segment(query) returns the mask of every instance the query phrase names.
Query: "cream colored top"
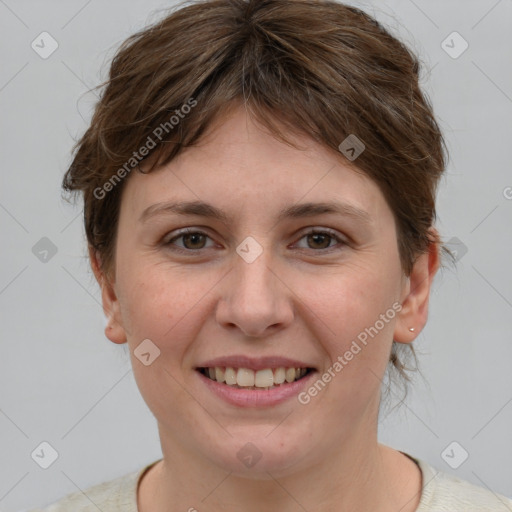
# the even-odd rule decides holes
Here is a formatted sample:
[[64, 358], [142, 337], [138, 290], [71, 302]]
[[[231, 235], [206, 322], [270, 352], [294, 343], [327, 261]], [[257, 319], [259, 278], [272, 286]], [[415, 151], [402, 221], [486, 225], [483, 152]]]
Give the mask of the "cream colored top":
[[[420, 503], [416, 512], [512, 512], [512, 500], [453, 476], [438, 471], [425, 462], [405, 454], [417, 463], [422, 473], [422, 493]], [[110, 481], [99, 484], [89, 488], [82, 493], [78, 492], [69, 495], [57, 502], [43, 509], [35, 509], [28, 512], [99, 512], [138, 512], [137, 505], [137, 489], [138, 483], [144, 472], [159, 461], [155, 461], [142, 469]]]

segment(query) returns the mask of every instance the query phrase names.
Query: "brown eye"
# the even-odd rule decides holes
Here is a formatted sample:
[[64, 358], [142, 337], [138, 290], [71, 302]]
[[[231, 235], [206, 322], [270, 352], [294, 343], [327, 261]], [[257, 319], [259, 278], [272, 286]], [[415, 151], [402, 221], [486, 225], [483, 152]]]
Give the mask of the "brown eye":
[[[209, 248], [205, 246], [207, 239], [211, 238], [207, 234], [200, 231], [187, 230], [182, 232], [176, 236], [171, 238], [164, 242], [164, 245], [172, 250], [179, 252], [196, 252], [202, 249]], [[179, 239], [183, 240], [181, 245], [176, 243]]]
[[[318, 252], [332, 248], [333, 248], [337, 245], [345, 245], [344, 240], [339, 236], [333, 232], [324, 230], [311, 230], [310, 232], [306, 233], [302, 236], [300, 240], [306, 239], [306, 246], [299, 246], [300, 249], [309, 249]], [[333, 244], [330, 242], [336, 242]]]
[[183, 238], [184, 246], [188, 249], [200, 249], [204, 247], [205, 235], [198, 233], [188, 234], [180, 236]]
[[330, 241], [333, 237], [329, 235], [321, 233], [316, 233], [307, 235], [308, 241], [312, 243], [314, 246], [309, 248], [324, 249], [329, 247]]

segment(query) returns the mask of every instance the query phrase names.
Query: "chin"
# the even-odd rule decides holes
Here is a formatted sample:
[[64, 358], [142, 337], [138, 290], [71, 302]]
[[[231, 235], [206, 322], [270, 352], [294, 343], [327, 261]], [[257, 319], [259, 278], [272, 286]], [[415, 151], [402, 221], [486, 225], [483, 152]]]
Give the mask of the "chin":
[[263, 436], [258, 428], [258, 435], [254, 429], [241, 430], [223, 443], [219, 443], [218, 450], [212, 451], [210, 445], [210, 451], [207, 457], [216, 465], [236, 476], [260, 480], [269, 480], [273, 478], [287, 476], [300, 470], [302, 464], [307, 457], [306, 440], [291, 439], [283, 427], [282, 433], [273, 432], [267, 427]]

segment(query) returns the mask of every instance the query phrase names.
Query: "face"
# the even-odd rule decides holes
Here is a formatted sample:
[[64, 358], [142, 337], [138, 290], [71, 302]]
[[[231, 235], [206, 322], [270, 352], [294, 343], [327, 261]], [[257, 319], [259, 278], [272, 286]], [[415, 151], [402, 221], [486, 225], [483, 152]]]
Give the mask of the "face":
[[[179, 451], [198, 463], [260, 478], [269, 470], [276, 476], [303, 469], [331, 457], [333, 447], [375, 436], [381, 382], [388, 360], [393, 338], [408, 342], [403, 316], [415, 309], [404, 303], [412, 290], [401, 269], [394, 218], [378, 186], [363, 174], [352, 170], [343, 158], [308, 139], [296, 137], [302, 149], [288, 147], [268, 134], [239, 108], [217, 123], [197, 146], [187, 149], [169, 164], [145, 175], [138, 173], [131, 175], [123, 192], [115, 257], [115, 277], [103, 293], [105, 308], [110, 317], [109, 337], [113, 342], [129, 344], [134, 374], [143, 397], [158, 421], [163, 449]], [[210, 207], [177, 210], [176, 203], [203, 202]], [[242, 384], [240, 388], [210, 379], [209, 372], [215, 377]], [[332, 211], [316, 206], [330, 202]], [[222, 216], [210, 216], [211, 211], [221, 212]]]

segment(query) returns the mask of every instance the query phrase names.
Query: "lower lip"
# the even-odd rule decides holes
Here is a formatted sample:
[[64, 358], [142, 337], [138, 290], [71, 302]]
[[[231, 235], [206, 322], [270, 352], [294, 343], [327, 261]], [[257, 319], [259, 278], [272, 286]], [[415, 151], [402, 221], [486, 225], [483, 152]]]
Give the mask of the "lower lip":
[[196, 373], [211, 391], [226, 402], [241, 407], [267, 407], [276, 405], [298, 395], [308, 384], [317, 372], [312, 371], [302, 378], [291, 383], [287, 383], [268, 390], [263, 389], [261, 390], [236, 388], [223, 383], [220, 383], [209, 378], [198, 371]]

